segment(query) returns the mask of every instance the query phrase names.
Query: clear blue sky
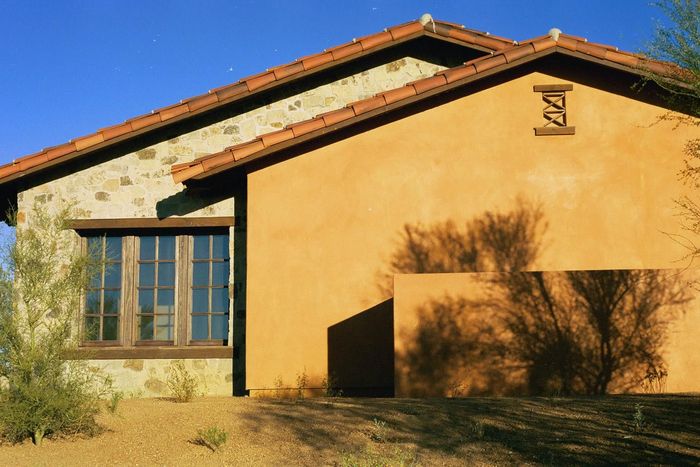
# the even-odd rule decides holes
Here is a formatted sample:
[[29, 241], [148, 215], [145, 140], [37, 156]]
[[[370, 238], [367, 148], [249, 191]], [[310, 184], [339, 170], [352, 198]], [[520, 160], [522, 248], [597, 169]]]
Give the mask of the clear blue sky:
[[307, 54], [419, 17], [429, 11], [435, 18], [461, 23], [467, 26], [518, 40], [544, 34], [552, 27], [599, 42], [610, 43], [628, 51], [640, 51], [651, 38], [661, 13], [646, 0], [480, 0], [432, 0], [261, 1], [239, 0], [221, 1], [195, 0], [143, 1], [129, 0], [0, 0], [0, 163], [51, 146], [191, 96]]

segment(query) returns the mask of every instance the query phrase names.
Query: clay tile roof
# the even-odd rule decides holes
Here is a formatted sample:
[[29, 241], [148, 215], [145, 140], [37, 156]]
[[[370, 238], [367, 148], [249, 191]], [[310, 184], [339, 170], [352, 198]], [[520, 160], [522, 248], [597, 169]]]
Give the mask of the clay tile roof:
[[128, 138], [159, 127], [164, 123], [177, 121], [207, 111], [262, 90], [302, 77], [304, 73], [341, 60], [350, 60], [367, 52], [424, 35], [460, 41], [466, 45], [479, 47], [495, 51], [511, 46], [514, 42], [509, 39], [493, 36], [473, 30], [466, 30], [461, 26], [436, 20], [424, 26], [417, 20], [391, 27], [384, 31], [366, 36], [321, 52], [298, 59], [291, 63], [280, 65], [258, 74], [242, 78], [238, 82], [213, 89], [204, 94], [192, 97], [172, 105], [154, 110], [150, 113], [133, 118], [124, 122], [72, 140], [74, 144], [57, 146], [62, 149], [48, 148], [27, 156], [32, 162], [24, 162], [20, 165], [17, 161], [0, 167], [0, 184], [4, 183], [23, 175], [26, 169], [39, 167], [50, 161], [63, 162]]
[[[426, 95], [431, 95], [448, 89], [454, 83], [467, 82], [479, 78], [489, 70], [496, 72], [541, 53], [548, 53], [557, 49], [572, 52], [584, 58], [590, 56], [613, 65], [620, 65], [634, 72], [642, 72], [647, 70], [672, 76], [673, 67], [668, 64], [649, 60], [634, 54], [619, 51], [613, 47], [588, 42], [584, 39], [576, 36], [561, 34], [556, 41], [548, 35], [535, 38], [502, 49], [489, 55], [471, 60], [462, 65], [438, 72], [433, 76], [418, 80], [398, 88], [380, 93], [372, 97], [348, 104], [345, 108], [321, 114], [311, 119], [290, 125], [283, 130], [263, 135], [255, 140], [228, 148], [222, 152], [172, 167], [171, 172], [175, 183], [188, 181], [196, 177], [200, 179], [230, 167], [238, 162], [239, 158], [231, 161], [229, 152], [245, 151], [245, 157], [266, 155], [294, 143], [296, 139], [305, 136], [304, 140], [314, 136], [316, 131], [319, 135], [340, 127], [349, 125], [366, 117], [371, 111], [387, 111], [399, 106], [407, 104]], [[436, 24], [436, 30], [446, 26]], [[257, 154], [253, 152], [257, 147]]]

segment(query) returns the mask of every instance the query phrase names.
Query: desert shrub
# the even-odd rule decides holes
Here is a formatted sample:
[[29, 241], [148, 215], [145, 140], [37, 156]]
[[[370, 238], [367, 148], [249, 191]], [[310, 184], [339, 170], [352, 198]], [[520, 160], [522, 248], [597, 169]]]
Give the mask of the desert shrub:
[[304, 370], [296, 376], [297, 394], [297, 398], [303, 400], [305, 396], [305, 391], [308, 384], [308, 378], [305, 367]]
[[175, 402], [189, 402], [197, 396], [199, 392], [199, 383], [196, 377], [186, 369], [184, 361], [180, 360], [176, 360], [168, 367], [168, 377], [166, 383]]
[[342, 389], [339, 389], [337, 379], [334, 374], [330, 373], [322, 379], [322, 387], [325, 397], [331, 397], [333, 398], [338, 397], [342, 397], [343, 393]]
[[274, 397], [278, 399], [281, 399], [285, 397], [287, 392], [284, 387], [285, 385], [282, 379], [281, 375], [276, 377], [273, 384], [275, 389], [274, 390]]
[[211, 426], [205, 429], [201, 429], [197, 431], [197, 436], [195, 439], [195, 443], [206, 447], [213, 451], [217, 450], [224, 444], [225, 444], [228, 438], [228, 433], [224, 430], [216, 426]]
[[3, 437], [12, 442], [18, 442], [31, 437], [35, 444], [40, 444], [45, 436], [71, 434], [94, 434], [98, 428], [95, 418], [101, 408], [100, 399], [108, 393], [112, 382], [98, 370], [88, 366], [86, 361], [75, 360], [79, 337], [76, 310], [79, 310], [84, 290], [98, 265], [88, 256], [79, 254], [64, 227], [68, 213], [66, 209], [54, 217], [36, 206], [32, 214], [30, 224], [17, 229], [14, 243], [7, 245], [0, 271], [0, 429]]
[[387, 434], [388, 430], [387, 425], [385, 421], [374, 418], [371, 426], [367, 433], [369, 438], [373, 441], [379, 443], [383, 443], [387, 441]]
[[119, 403], [124, 399], [124, 393], [121, 391], [113, 391], [108, 401], [107, 406], [109, 413], [115, 414], [117, 411]]
[[648, 423], [644, 414], [642, 410], [643, 406], [639, 403], [635, 403], [634, 408], [633, 417], [632, 415], [633, 423], [633, 430], [636, 432], [642, 432], [648, 427]]

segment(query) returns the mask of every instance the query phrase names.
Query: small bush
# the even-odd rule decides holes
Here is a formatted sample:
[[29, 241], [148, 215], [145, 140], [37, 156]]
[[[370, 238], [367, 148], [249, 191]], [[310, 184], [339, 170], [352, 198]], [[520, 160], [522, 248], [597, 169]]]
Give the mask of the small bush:
[[645, 416], [642, 411], [643, 407], [640, 403], [635, 403], [633, 417], [633, 428], [635, 432], [643, 432], [647, 428], [648, 424]]
[[305, 367], [301, 373], [297, 374], [296, 380], [297, 390], [297, 398], [303, 400], [305, 396], [305, 391], [308, 384], [308, 378]]
[[117, 411], [119, 403], [124, 399], [124, 393], [121, 391], [113, 391], [107, 405], [108, 411], [114, 415]]
[[383, 443], [387, 441], [387, 433], [388, 429], [385, 421], [374, 418], [371, 427], [368, 432], [368, 435], [371, 440], [378, 443]]
[[342, 397], [343, 393], [342, 389], [338, 389], [338, 383], [335, 375], [331, 373], [322, 379], [322, 387], [324, 392], [324, 396], [333, 398], [338, 397]]
[[172, 363], [168, 369], [168, 377], [166, 382], [173, 398], [177, 402], [191, 402], [199, 393], [199, 385], [197, 377], [189, 372], [186, 368], [183, 360], [177, 360]]
[[472, 421], [468, 426], [470, 436], [475, 439], [480, 440], [484, 438], [485, 432], [485, 428], [483, 423], [479, 421]]
[[218, 450], [228, 440], [228, 435], [226, 431], [216, 426], [211, 426], [205, 429], [197, 431], [197, 436], [195, 439], [195, 443], [209, 448], [213, 452]]
[[285, 386], [283, 381], [281, 375], [276, 377], [273, 384], [275, 389], [274, 390], [274, 397], [277, 399], [281, 399], [285, 397], [287, 392], [284, 386]]

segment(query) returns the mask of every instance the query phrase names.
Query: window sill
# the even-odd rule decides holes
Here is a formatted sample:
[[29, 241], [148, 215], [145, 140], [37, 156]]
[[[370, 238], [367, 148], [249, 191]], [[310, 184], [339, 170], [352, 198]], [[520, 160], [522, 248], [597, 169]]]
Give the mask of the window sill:
[[98, 360], [121, 359], [184, 359], [207, 358], [223, 358], [232, 359], [234, 349], [230, 346], [195, 346], [191, 347], [157, 346], [146, 346], [142, 347], [83, 347], [79, 348], [77, 353], [81, 358]]
[[575, 135], [575, 126], [567, 126], [565, 127], [540, 127], [534, 128], [536, 136], [561, 135]]

